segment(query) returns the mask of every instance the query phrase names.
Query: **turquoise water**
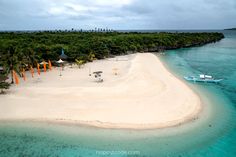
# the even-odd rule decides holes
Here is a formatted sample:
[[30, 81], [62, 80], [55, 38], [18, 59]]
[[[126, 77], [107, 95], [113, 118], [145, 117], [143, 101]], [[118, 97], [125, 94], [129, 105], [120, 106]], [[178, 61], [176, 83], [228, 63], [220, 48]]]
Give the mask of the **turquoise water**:
[[184, 75], [190, 75], [202, 73], [207, 73], [219, 77], [223, 77], [224, 81], [219, 84], [198, 84], [186, 83], [199, 94], [204, 103], [204, 110], [197, 120], [181, 126], [174, 128], [141, 131], [129, 130], [101, 129], [90, 127], [53, 124], [47, 123], [25, 122], [0, 122], [0, 157], [68, 157], [86, 157], [101, 156], [124, 157], [128, 156], [149, 157], [157, 157], [161, 156], [174, 157], [188, 156], [193, 157], [223, 157], [221, 156], [234, 157], [236, 154], [236, 32], [225, 31], [226, 38], [220, 42], [200, 47], [176, 50], [169, 51], [164, 55], [160, 57], [168, 68], [176, 74], [181, 80]]

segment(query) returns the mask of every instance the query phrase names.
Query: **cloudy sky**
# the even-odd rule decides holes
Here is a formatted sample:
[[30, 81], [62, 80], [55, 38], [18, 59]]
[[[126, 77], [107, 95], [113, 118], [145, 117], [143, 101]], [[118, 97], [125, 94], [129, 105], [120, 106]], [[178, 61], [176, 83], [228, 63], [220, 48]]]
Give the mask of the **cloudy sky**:
[[97, 27], [117, 29], [218, 29], [236, 27], [236, 0], [0, 0], [0, 30], [26, 30], [59, 29], [69, 29], [73, 28], [78, 29], [91, 29]]

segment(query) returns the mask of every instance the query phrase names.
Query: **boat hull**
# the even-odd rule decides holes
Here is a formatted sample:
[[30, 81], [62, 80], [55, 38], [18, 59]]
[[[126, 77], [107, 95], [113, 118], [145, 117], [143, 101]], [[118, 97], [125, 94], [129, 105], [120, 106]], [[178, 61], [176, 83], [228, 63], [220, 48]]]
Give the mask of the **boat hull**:
[[184, 77], [185, 80], [193, 82], [207, 83], [218, 83], [222, 81], [224, 79], [201, 79], [193, 77]]

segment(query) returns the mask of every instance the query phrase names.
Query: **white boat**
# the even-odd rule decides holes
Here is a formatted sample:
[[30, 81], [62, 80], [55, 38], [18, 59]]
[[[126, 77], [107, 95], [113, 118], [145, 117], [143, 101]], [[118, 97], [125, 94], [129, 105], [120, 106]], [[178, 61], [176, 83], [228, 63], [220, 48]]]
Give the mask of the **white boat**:
[[202, 74], [200, 74], [199, 77], [191, 76], [186, 76], [184, 77], [187, 81], [200, 82], [215, 83], [217, 83], [223, 80], [224, 79], [217, 79], [213, 78], [213, 76]]

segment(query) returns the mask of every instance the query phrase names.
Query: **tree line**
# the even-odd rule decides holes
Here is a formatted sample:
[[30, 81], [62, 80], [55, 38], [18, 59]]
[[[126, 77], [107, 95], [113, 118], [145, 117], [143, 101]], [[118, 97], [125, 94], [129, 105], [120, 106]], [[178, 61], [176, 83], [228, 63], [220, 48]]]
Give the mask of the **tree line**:
[[[75, 62], [75, 60], [81, 60], [84, 62], [91, 61], [91, 56], [94, 56], [94, 58], [101, 59], [114, 56], [137, 52], [156, 52], [165, 50], [183, 48], [195, 46], [199, 46], [221, 40], [225, 36], [221, 33], [171, 33], [165, 32], [157, 33], [121, 32], [67, 32], [59, 31], [61, 32], [46, 31], [44, 32], [0, 32], [0, 67], [2, 67], [0, 81], [5, 83], [4, 79], [13, 69], [18, 73], [23, 67], [26, 68], [30, 65], [35, 67], [37, 62], [51, 60], [53, 61], [58, 60], [62, 49], [68, 57], [68, 62]], [[1, 83], [0, 84], [1, 89]]]

